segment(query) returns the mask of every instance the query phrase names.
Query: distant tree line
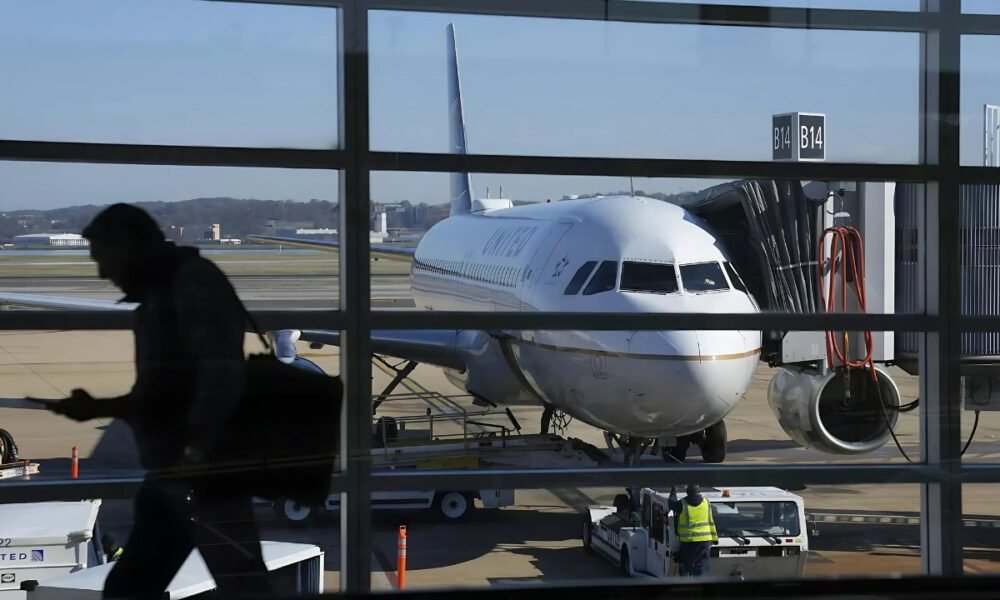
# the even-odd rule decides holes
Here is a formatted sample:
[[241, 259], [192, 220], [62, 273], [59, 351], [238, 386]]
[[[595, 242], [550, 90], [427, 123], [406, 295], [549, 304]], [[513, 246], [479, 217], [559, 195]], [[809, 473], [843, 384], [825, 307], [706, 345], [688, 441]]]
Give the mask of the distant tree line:
[[[316, 228], [339, 228], [338, 203], [325, 200], [312, 199], [308, 201], [241, 199], [226, 197], [213, 197], [171, 202], [137, 202], [136, 205], [148, 211], [161, 225], [165, 231], [180, 227], [186, 228], [186, 237], [191, 233], [199, 237], [203, 231], [190, 232], [190, 228], [202, 228], [218, 222], [224, 236], [244, 238], [248, 235], [262, 233], [270, 220], [301, 223], [307, 223]], [[103, 206], [97, 205], [79, 205], [47, 210], [19, 210], [0, 213], [0, 242], [10, 242], [14, 236], [31, 233], [65, 232], [79, 233]], [[636, 189], [635, 194], [680, 204], [694, 195], [691, 191], [678, 194], [648, 193]], [[432, 211], [415, 226], [429, 227], [447, 213], [437, 215], [438, 211]], [[578, 199], [602, 195], [628, 195], [629, 190], [596, 194], [578, 195]], [[531, 204], [529, 202], [514, 200], [515, 205]]]
[[[310, 223], [319, 228], [336, 228], [339, 220], [337, 204], [326, 200], [312, 200], [308, 201], [239, 199], [227, 197], [202, 198], [173, 202], [137, 202], [136, 205], [148, 211], [166, 231], [173, 227], [202, 227], [216, 223], [220, 224], [224, 235], [232, 237], [244, 237], [249, 234], [260, 234], [270, 220]], [[81, 205], [42, 211], [32, 210], [12, 211], [0, 214], [0, 238], [7, 242], [15, 235], [44, 232], [68, 232], [79, 233], [102, 207], [97, 205]]]

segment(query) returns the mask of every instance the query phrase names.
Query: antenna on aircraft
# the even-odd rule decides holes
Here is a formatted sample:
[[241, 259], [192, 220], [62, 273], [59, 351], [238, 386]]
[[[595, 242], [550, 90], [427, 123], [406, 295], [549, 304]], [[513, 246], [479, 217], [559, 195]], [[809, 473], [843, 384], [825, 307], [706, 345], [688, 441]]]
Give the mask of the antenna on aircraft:
[[[489, 199], [490, 199], [490, 188], [488, 185], [486, 188], [486, 198]], [[502, 197], [502, 194], [501, 195]]]
[[504, 197], [503, 187], [501, 184], [500, 187], [499, 192], [499, 196], [502, 200]]
[[633, 177], [629, 177], [630, 182], [631, 196], [634, 197], [635, 195], [634, 184]]

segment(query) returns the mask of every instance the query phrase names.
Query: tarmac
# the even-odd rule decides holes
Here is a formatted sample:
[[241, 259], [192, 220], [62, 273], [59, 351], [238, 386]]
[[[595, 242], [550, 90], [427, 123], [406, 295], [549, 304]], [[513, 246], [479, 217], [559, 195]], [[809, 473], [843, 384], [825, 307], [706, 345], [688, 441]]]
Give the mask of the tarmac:
[[[393, 587], [397, 526], [408, 525], [408, 588], [619, 580], [617, 567], [581, 549], [582, 513], [588, 504], [610, 504], [618, 488], [572, 488], [566, 489], [517, 490], [515, 507], [476, 511], [462, 524], [441, 523], [429, 512], [376, 512], [373, 522], [372, 588], [389, 590]], [[811, 539], [806, 576], [913, 574], [920, 572], [919, 485], [886, 483], [882, 485], [812, 486], [794, 491], [804, 497], [807, 511], [815, 515], [820, 535]], [[131, 333], [125, 332], [0, 331], [0, 397], [62, 397], [78, 386], [99, 397], [126, 393], [133, 382]], [[110, 422], [75, 423], [40, 410], [0, 408], [0, 426], [15, 435], [22, 457], [38, 460], [48, 478], [68, 473], [70, 448], [80, 448], [81, 471], [136, 468], [134, 448], [126, 425]], [[874, 454], [857, 457], [832, 456], [799, 447], [784, 434], [767, 405], [766, 388], [774, 372], [762, 364], [747, 395], [726, 421], [729, 437], [727, 464], [895, 463], [905, 461], [891, 441]], [[335, 274], [233, 274], [234, 285], [250, 309], [310, 309], [334, 307], [338, 282]], [[969, 573], [1000, 573], [1000, 508], [994, 500], [998, 485], [968, 485], [964, 487], [966, 568]], [[339, 517], [324, 514], [304, 526], [291, 526], [263, 506], [259, 515], [266, 538], [314, 543], [326, 551], [326, 589], [337, 589], [339, 560]], [[444, 415], [455, 402], [479, 412], [436, 368], [421, 365], [395, 393], [406, 397], [385, 407], [409, 415], [427, 410]], [[0, 290], [117, 300], [116, 291], [91, 275], [35, 276], [6, 273], [0, 260]], [[404, 266], [382, 264], [372, 279], [373, 307], [412, 309]], [[995, 463], [1000, 456], [1000, 416], [985, 412], [965, 460]], [[131, 511], [127, 500], [108, 500], [101, 512], [101, 528], [125, 535], [130, 527]], [[901, 415], [896, 431], [904, 450], [913, 457], [920, 457], [919, 410]], [[311, 349], [300, 343], [299, 352], [332, 373], [338, 372], [337, 348]], [[563, 433], [605, 448], [602, 433], [574, 420]], [[513, 412], [527, 433], [537, 432], [541, 407], [514, 407]], [[905, 402], [917, 397], [918, 379], [893, 368], [892, 372]], [[389, 381], [392, 373], [375, 361], [373, 391], [377, 394]], [[477, 419], [505, 423], [507, 417], [496, 411]], [[963, 437], [971, 430], [972, 414], [963, 414]], [[259, 351], [258, 343], [248, 335], [247, 351]], [[692, 448], [688, 461], [700, 461], [697, 449]]]

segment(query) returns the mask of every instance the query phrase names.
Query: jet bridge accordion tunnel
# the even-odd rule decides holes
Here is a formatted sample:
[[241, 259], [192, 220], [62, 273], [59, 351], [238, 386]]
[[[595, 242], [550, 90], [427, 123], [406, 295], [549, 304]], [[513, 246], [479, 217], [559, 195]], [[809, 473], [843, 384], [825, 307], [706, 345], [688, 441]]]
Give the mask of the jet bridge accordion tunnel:
[[[893, 217], [900, 199], [912, 191], [891, 183], [817, 182], [742, 180], [711, 187], [685, 202], [685, 208], [712, 228], [743, 275], [744, 283], [762, 310], [801, 314], [832, 311], [888, 313], [915, 309], [896, 305], [897, 291], [912, 274], [908, 266], [902, 267], [897, 282], [894, 255], [907, 233], [892, 224], [909, 222]], [[895, 362], [896, 340], [893, 332], [858, 332], [844, 345], [839, 332], [802, 332], [764, 331], [762, 357], [778, 370], [769, 385], [768, 402], [785, 432], [801, 445], [833, 454], [861, 454], [873, 451], [891, 439], [900, 411], [915, 408], [915, 404], [900, 407], [900, 393], [885, 366]], [[842, 290], [849, 290], [847, 303], [843, 301]], [[899, 294], [901, 301], [912, 296]]]

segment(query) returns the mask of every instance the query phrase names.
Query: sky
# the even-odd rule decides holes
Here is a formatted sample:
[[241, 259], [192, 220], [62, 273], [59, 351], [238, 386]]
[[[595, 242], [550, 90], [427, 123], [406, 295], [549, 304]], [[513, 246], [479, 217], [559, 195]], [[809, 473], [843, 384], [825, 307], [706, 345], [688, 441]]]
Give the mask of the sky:
[[[447, 152], [446, 24], [456, 23], [470, 152], [545, 155], [770, 160], [770, 115], [794, 110], [827, 114], [828, 161], [911, 163], [918, 161], [919, 41], [917, 34], [791, 30], [596, 22], [382, 11], [370, 14], [371, 142], [374, 150]], [[337, 12], [329, 9], [174, 0], [4, 0], [0, 5], [0, 139], [312, 148], [338, 146]], [[0, 162], [0, 210], [125, 201], [176, 200], [207, 196], [291, 199], [337, 199], [337, 173], [304, 170], [56, 164]], [[983, 103], [1000, 103], [1000, 37], [963, 40], [963, 163], [980, 164]], [[626, 178], [475, 175], [476, 191], [528, 200], [630, 188]], [[372, 180], [373, 199], [442, 202], [447, 196], [446, 174], [376, 173]], [[913, 10], [917, 0], [739, 0], [732, 4]], [[635, 180], [636, 189], [669, 192], [698, 189], [709, 183], [701, 180]], [[999, 11], [998, 3], [966, 0], [965, 9]]]

